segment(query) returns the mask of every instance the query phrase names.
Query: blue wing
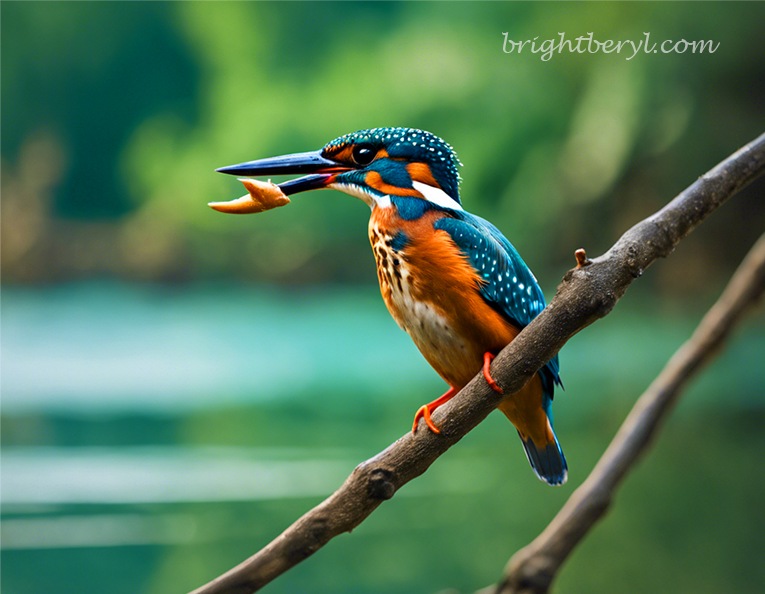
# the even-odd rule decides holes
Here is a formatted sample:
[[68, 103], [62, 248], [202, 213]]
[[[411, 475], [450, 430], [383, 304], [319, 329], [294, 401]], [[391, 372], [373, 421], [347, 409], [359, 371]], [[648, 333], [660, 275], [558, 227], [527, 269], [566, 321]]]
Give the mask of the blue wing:
[[[434, 227], [448, 232], [455, 243], [467, 257], [477, 272], [486, 282], [481, 288], [480, 293], [489, 304], [501, 313], [515, 326], [523, 328], [546, 307], [544, 296], [533, 274], [512, 245], [495, 226], [481, 218], [466, 212], [449, 210], [449, 213], [456, 218], [443, 217], [435, 221]], [[542, 376], [545, 392], [552, 399], [555, 383], [562, 386], [559, 376], [559, 362], [557, 355], [545, 365]], [[546, 411], [551, 419], [551, 411]]]

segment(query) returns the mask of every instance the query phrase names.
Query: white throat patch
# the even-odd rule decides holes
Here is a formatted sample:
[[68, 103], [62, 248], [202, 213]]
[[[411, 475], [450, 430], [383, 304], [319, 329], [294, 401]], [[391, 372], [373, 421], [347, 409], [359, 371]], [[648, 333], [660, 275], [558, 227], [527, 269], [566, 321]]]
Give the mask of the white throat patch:
[[[379, 196], [355, 184], [333, 183], [326, 187], [346, 193], [363, 201], [372, 209], [376, 206], [380, 208], [387, 208], [391, 206], [391, 200], [389, 195]], [[413, 187], [428, 201], [442, 207], [460, 211], [463, 210], [462, 206], [441, 189], [418, 181], [412, 181]]]
[[361, 187], [354, 184], [332, 183], [326, 187], [345, 193], [361, 200], [365, 203], [373, 210], [376, 206], [380, 208], [387, 208], [391, 206], [390, 196], [386, 195], [380, 196], [368, 191]]

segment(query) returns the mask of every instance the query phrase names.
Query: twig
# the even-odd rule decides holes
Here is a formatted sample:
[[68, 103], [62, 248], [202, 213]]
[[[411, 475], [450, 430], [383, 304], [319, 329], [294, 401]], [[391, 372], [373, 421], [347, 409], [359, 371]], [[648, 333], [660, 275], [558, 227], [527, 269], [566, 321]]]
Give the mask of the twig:
[[[516, 393], [578, 331], [609, 313], [634, 279], [658, 258], [667, 256], [681, 240], [726, 200], [765, 171], [765, 137], [764, 133], [704, 175], [660, 211], [629, 230], [605, 255], [567, 273], [548, 307], [497, 356], [492, 365], [492, 375], [506, 394]], [[399, 488], [426, 471], [432, 463], [478, 424], [500, 403], [502, 396], [490, 388], [480, 372], [457, 396], [434, 412], [433, 419], [442, 431], [438, 434], [419, 428], [415, 435], [407, 433], [381, 453], [358, 466], [334, 494], [299, 519], [266, 547], [236, 567], [191, 594], [248, 594], [257, 590], [318, 550], [334, 537], [355, 528], [385, 500], [391, 498]]]
[[626, 474], [643, 453], [658, 430], [662, 419], [668, 413], [686, 384], [719, 349], [732, 329], [765, 292], [765, 235], [763, 235], [749, 253], [714, 306], [707, 313], [691, 337], [673, 356], [659, 375], [638, 400], [613, 440], [585, 482], [574, 492], [560, 511], [544, 531], [531, 543], [516, 553], [507, 564], [504, 578], [492, 594], [544, 594], [569, 554], [607, 510], [617, 487]]
[[585, 249], [580, 248], [575, 251], [575, 258], [577, 262], [577, 269], [588, 265], [592, 262], [587, 258]]

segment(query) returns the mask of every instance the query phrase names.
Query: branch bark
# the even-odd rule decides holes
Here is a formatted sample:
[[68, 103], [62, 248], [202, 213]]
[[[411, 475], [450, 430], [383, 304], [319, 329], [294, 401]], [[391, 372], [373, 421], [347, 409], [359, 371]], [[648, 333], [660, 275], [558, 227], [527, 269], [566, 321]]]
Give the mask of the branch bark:
[[608, 509], [617, 488], [626, 474], [645, 451], [660, 427], [660, 422], [669, 412], [687, 383], [719, 350], [731, 330], [765, 292], [765, 235], [763, 235], [749, 253], [732, 278], [722, 295], [705, 316], [690, 339], [676, 352], [659, 375], [638, 400], [613, 440], [587, 479], [573, 494], [545, 530], [532, 542], [513, 556], [506, 567], [504, 579], [492, 590], [493, 594], [546, 594], [555, 576], [570, 553]]
[[[677, 244], [708, 216], [734, 194], [765, 172], [765, 137], [764, 133], [708, 172], [658, 212], [627, 231], [605, 255], [589, 262], [583, 253], [577, 260], [579, 265], [565, 275], [553, 300], [493, 361], [491, 373], [506, 395], [516, 393], [577, 332], [610, 312], [632, 282], [657, 259], [669, 255]], [[196, 590], [191, 594], [248, 594], [256, 591], [318, 550], [333, 538], [356, 527], [384, 501], [391, 498], [399, 488], [426, 471], [432, 463], [484, 419], [501, 402], [502, 396], [490, 388], [480, 372], [458, 395], [434, 412], [433, 419], [442, 431], [438, 435], [421, 427], [414, 435], [407, 433], [381, 453], [358, 466], [335, 493], [299, 519], [263, 549], [236, 567]]]

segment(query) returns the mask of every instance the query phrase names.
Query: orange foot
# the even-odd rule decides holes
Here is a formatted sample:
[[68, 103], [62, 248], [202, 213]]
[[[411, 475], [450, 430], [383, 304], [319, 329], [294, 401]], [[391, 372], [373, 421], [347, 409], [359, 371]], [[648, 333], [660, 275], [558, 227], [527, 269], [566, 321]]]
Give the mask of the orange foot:
[[434, 433], [440, 433], [440, 431], [436, 425], [431, 421], [431, 413], [437, 409], [437, 408], [451, 399], [459, 391], [452, 386], [445, 394], [427, 405], [423, 405], [417, 412], [415, 416], [412, 431], [413, 435], [417, 428], [420, 419], [424, 418], [427, 425]]
[[503, 395], [503, 390], [493, 379], [490, 374], [489, 368], [491, 361], [496, 357], [491, 353], [487, 351], [484, 355], [483, 374], [489, 386], [495, 391]]

